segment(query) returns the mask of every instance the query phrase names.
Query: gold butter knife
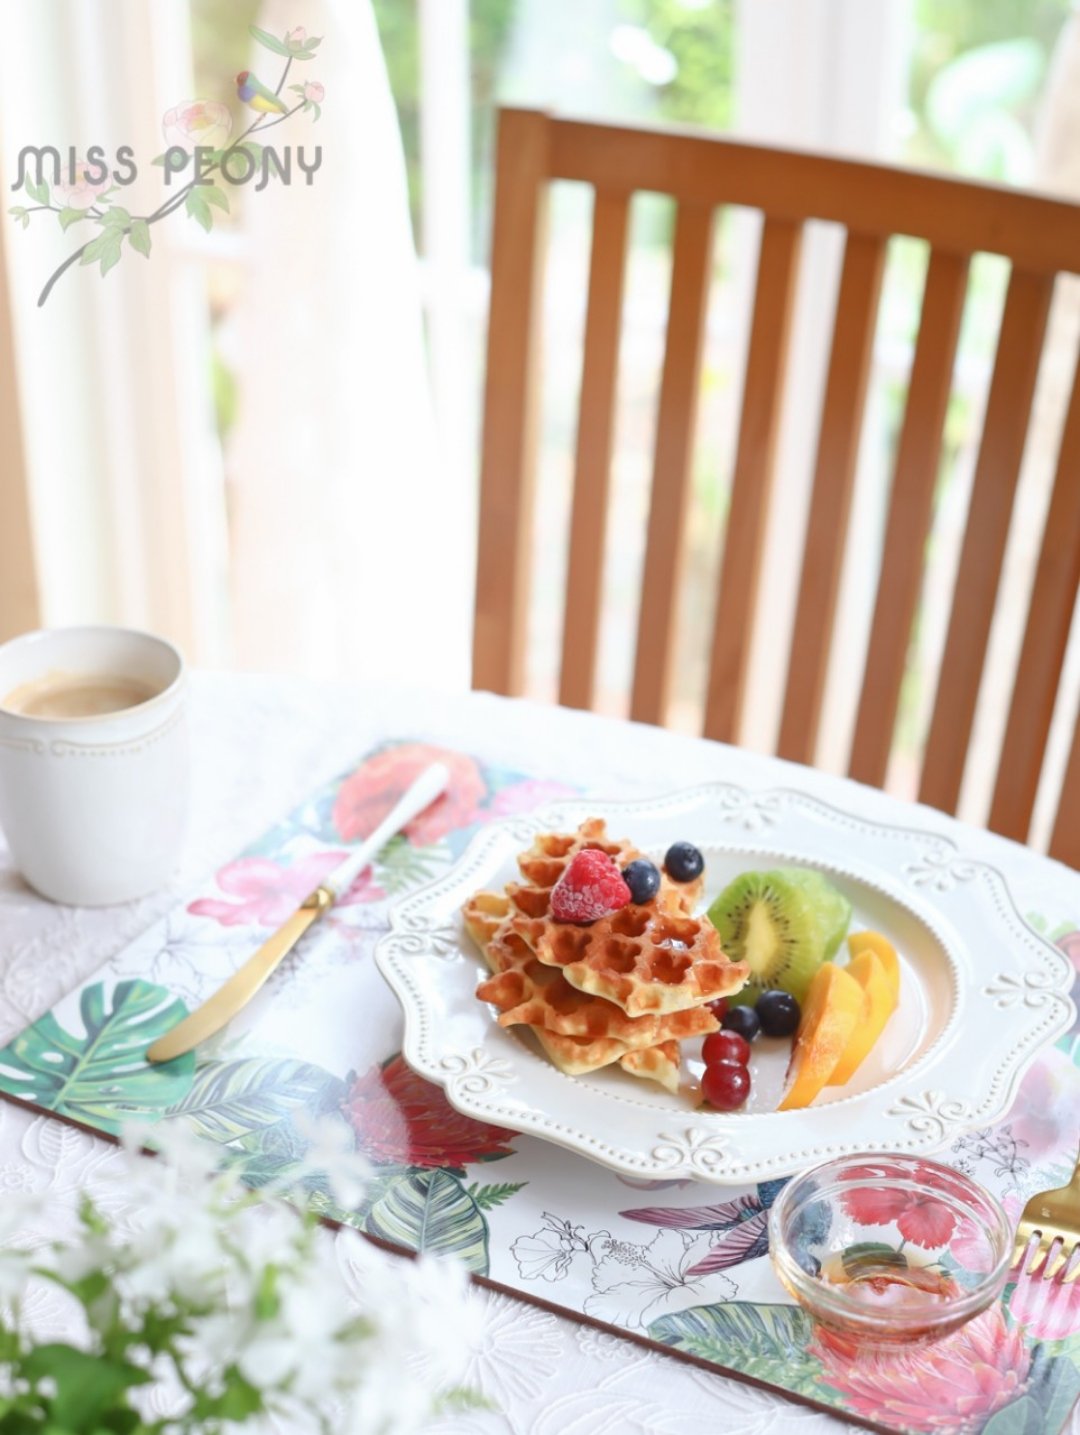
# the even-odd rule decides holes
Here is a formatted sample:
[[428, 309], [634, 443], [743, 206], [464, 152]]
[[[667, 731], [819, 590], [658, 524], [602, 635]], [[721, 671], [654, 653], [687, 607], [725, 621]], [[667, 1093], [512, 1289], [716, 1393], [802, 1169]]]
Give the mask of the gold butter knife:
[[152, 1064], [167, 1062], [189, 1051], [227, 1024], [253, 997], [306, 931], [343, 895], [388, 840], [444, 792], [449, 782], [449, 770], [443, 763], [434, 763], [422, 772], [376, 829], [320, 886], [316, 888], [257, 951], [212, 996], [148, 1048], [146, 1058]]

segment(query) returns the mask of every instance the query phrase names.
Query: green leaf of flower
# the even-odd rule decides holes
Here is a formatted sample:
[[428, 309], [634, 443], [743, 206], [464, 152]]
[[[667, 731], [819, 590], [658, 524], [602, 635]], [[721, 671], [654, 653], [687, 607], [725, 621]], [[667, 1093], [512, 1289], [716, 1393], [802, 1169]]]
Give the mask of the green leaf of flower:
[[132, 223], [132, 216], [128, 210], [120, 206], [113, 206], [106, 211], [101, 219], [102, 224], [111, 227], [127, 228]]
[[9, 207], [9, 213], [18, 220], [24, 220], [28, 218], [27, 212], [24, 206], [16, 206]]
[[106, 1359], [64, 1344], [41, 1344], [28, 1353], [22, 1364], [22, 1372], [35, 1382], [49, 1377], [55, 1383], [56, 1391], [48, 1403], [49, 1415], [48, 1428], [60, 1430], [92, 1429], [94, 1423], [128, 1388], [148, 1383], [152, 1379], [148, 1372], [124, 1361]]
[[227, 212], [230, 208], [229, 200], [225, 192], [214, 184], [201, 186], [200, 192], [203, 199], [209, 203]]
[[305, 44], [306, 48], [313, 50], [321, 44], [324, 37], [310, 37], [306, 39]]
[[24, 187], [29, 197], [33, 199], [39, 204], [48, 205], [50, 201], [50, 191], [47, 183], [43, 181], [39, 184], [34, 182], [27, 176], [24, 182]]
[[73, 224], [88, 217], [88, 212], [71, 207], [64, 207], [58, 216], [61, 227], [65, 232]]
[[117, 227], [112, 227], [101, 238], [104, 242], [100, 257], [100, 270], [102, 277], [120, 261], [124, 230]]
[[151, 250], [151, 238], [148, 224], [146, 220], [141, 218], [133, 220], [130, 232], [130, 243], [133, 249], [148, 258]]
[[213, 226], [213, 216], [210, 207], [200, 192], [200, 188], [194, 188], [188, 194], [185, 201], [186, 212], [202, 226], [206, 232], [210, 232]]
[[249, 34], [259, 43], [274, 53], [288, 58], [292, 53], [284, 42], [271, 35], [266, 31], [252, 24], [249, 28]]
[[84, 266], [94, 263], [100, 258], [103, 245], [108, 236], [104, 231], [87, 244], [83, 251], [79, 264]]

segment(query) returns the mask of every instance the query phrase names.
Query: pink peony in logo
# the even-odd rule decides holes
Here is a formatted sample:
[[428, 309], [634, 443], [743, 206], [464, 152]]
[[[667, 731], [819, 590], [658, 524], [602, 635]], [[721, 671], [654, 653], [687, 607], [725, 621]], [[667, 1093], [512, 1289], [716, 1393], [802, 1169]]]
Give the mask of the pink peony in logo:
[[62, 170], [60, 182], [54, 185], [54, 190], [62, 199], [65, 207], [82, 211], [89, 209], [95, 202], [100, 194], [110, 186], [110, 179], [107, 170], [99, 180], [91, 179], [88, 174], [88, 163], [79, 159], [69, 171], [65, 166]]
[[320, 82], [312, 80], [305, 83], [302, 92], [304, 100], [314, 103], [319, 104], [323, 102], [325, 95], [325, 86]]
[[196, 147], [220, 149], [226, 145], [232, 128], [232, 116], [227, 106], [221, 102], [202, 100], [189, 100], [175, 106], [166, 112], [163, 118], [163, 132], [169, 147], [178, 146], [191, 153]]

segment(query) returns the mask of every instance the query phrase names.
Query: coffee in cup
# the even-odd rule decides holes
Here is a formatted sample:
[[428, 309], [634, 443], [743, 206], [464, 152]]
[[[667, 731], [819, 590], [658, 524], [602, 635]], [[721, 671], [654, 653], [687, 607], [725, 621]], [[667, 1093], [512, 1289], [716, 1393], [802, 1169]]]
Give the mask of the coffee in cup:
[[0, 706], [15, 714], [46, 719], [68, 719], [101, 716], [133, 708], [155, 696], [157, 689], [150, 684], [131, 677], [101, 673], [74, 673], [55, 671], [19, 685], [0, 700]]

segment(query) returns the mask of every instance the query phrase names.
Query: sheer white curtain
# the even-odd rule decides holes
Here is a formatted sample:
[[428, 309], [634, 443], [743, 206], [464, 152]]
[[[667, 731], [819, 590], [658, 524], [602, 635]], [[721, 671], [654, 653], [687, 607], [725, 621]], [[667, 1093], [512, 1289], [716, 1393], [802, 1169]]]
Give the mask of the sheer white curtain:
[[[248, 274], [229, 346], [241, 382], [239, 420], [227, 455], [232, 539], [232, 598], [236, 660], [246, 667], [356, 673], [382, 679], [464, 686], [467, 679], [471, 566], [460, 497], [437, 445], [427, 381], [415, 257], [398, 123], [368, 0], [267, 0], [258, 23], [276, 36], [298, 25], [325, 39], [314, 60], [293, 66], [288, 83], [319, 80], [326, 91], [319, 123], [302, 114], [276, 128], [276, 143], [322, 147], [322, 163], [311, 186], [275, 184], [249, 198], [247, 224]], [[255, 50], [250, 67], [270, 77], [278, 62], [264, 50]]]

